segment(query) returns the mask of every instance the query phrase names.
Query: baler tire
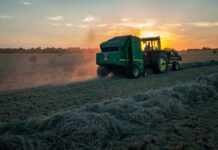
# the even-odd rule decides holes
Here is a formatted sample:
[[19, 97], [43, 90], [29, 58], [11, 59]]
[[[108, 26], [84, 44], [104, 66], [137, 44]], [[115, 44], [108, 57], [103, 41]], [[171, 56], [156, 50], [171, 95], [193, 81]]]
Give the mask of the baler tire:
[[131, 79], [135, 79], [139, 77], [140, 75], [140, 70], [138, 66], [134, 64], [130, 64], [127, 68], [126, 70], [127, 78]]
[[149, 68], [149, 69], [144, 70], [143, 75], [145, 77], [152, 74], [153, 72], [153, 70]]
[[99, 77], [105, 77], [109, 74], [109, 70], [105, 67], [99, 66], [97, 70], [97, 73]]

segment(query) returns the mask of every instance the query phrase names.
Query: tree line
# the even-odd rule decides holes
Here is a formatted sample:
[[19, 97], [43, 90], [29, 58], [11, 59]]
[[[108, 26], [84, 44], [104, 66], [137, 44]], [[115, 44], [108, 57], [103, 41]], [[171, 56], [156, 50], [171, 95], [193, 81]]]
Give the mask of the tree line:
[[100, 51], [96, 48], [84, 48], [76, 47], [62, 48], [58, 48], [50, 47], [44, 48], [38, 47], [36, 48], [28, 48], [30, 49], [22, 48], [0, 48], [0, 53], [4, 54], [13, 53], [32, 53], [30, 54], [39, 53], [97, 53], [95, 52]]
[[197, 51], [211, 51], [218, 52], [218, 48], [202, 47], [201, 49], [196, 49], [198, 48], [194, 49], [189, 49], [185, 50], [188, 52]]
[[[76, 47], [62, 48], [58, 48], [50, 47], [44, 48], [39, 47], [35, 48], [28, 48], [30, 49], [22, 48], [0, 48], [0, 54], [17, 53], [28, 53], [32, 54], [39, 53], [95, 53], [99, 51], [99, 49], [95, 48], [84, 48]], [[182, 50], [180, 50], [184, 52], [201, 51], [209, 51], [218, 52], [218, 48], [214, 48], [204, 47], [200, 49], [198, 48], [192, 49]]]

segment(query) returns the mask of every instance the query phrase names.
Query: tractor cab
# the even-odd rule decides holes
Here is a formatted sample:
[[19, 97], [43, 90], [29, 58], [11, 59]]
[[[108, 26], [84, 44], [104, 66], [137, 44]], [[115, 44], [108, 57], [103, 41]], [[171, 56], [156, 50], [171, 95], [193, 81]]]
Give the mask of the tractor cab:
[[140, 40], [144, 43], [144, 47], [145, 46], [143, 51], [144, 53], [144, 62], [145, 66], [149, 66], [150, 65], [153, 58], [153, 56], [156, 52], [157, 53], [161, 51], [161, 39], [158, 35], [157, 37], [151, 37], [143, 38]]
[[159, 36], [158, 37], [154, 37], [142, 38], [141, 40], [145, 45], [145, 46], [144, 50], [147, 51], [157, 50], [161, 50], [161, 40]]

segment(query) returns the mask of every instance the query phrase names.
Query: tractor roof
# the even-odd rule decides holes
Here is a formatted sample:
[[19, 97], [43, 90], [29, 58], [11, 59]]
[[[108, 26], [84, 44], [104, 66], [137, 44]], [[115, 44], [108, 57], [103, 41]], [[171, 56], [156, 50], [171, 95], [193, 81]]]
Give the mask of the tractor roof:
[[156, 36], [158, 37], [151, 37], [143, 38], [140, 40], [145, 41], [156, 41], [160, 40], [160, 36]]

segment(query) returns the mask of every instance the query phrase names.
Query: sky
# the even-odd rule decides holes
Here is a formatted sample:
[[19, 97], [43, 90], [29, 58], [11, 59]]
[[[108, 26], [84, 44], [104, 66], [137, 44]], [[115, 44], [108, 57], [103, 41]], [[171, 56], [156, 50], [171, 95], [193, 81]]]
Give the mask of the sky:
[[65, 48], [70, 47], [99, 48], [100, 43], [115, 36], [128, 35], [133, 35], [141, 37], [161, 36], [162, 40], [162, 47], [173, 48], [180, 50], [190, 48], [213, 47], [218, 47], [218, 0], [0, 0], [0, 47], [22, 47], [26, 48], [35, 47], [61, 47]]

